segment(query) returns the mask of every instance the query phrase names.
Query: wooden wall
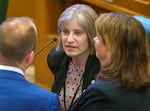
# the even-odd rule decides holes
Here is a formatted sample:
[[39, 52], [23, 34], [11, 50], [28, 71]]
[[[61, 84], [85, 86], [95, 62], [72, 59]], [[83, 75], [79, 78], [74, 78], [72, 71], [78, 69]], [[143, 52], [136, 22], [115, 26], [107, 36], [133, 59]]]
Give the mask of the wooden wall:
[[132, 15], [139, 15], [144, 16], [150, 18], [150, 0], [80, 0], [83, 2], [91, 4], [96, 6], [99, 7], [112, 11], [117, 11], [125, 13]]

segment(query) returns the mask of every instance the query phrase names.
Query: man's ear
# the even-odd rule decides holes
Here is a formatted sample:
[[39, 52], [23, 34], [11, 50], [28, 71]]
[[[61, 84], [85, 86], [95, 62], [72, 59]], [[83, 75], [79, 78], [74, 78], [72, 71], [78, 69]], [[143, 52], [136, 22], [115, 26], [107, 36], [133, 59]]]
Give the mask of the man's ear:
[[23, 63], [26, 69], [31, 63], [32, 65], [32, 63], [34, 56], [34, 51], [31, 51], [27, 53], [23, 61]]
[[34, 51], [29, 51], [31, 52], [28, 52], [25, 58], [25, 62], [31, 64], [33, 60], [34, 56]]
[[24, 71], [31, 65], [34, 57], [34, 51], [31, 51], [27, 53], [23, 60], [19, 65], [20, 68]]

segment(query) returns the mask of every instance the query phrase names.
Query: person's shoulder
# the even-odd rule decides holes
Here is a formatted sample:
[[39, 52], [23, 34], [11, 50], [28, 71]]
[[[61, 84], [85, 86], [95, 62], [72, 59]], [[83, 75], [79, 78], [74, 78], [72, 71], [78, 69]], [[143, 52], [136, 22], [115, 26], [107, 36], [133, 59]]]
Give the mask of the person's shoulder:
[[89, 55], [88, 60], [88, 64], [91, 66], [90, 64], [92, 64], [100, 67], [100, 63], [98, 58], [97, 58], [95, 54], [91, 55]]
[[57, 47], [58, 46], [54, 46], [49, 52], [49, 54], [55, 55], [59, 55], [64, 54], [64, 51], [63, 50], [59, 50], [58, 52]]
[[54, 96], [58, 95], [54, 93], [49, 90], [42, 87], [34, 83], [31, 83], [27, 81], [26, 88], [25, 86], [27, 93], [28, 91], [28, 94], [39, 97], [43, 97], [46, 96], [44, 97], [48, 96], [46, 97], [50, 96]]
[[52, 71], [55, 69], [59, 68], [61, 63], [65, 63], [64, 60], [65, 62], [68, 58], [64, 52], [65, 51], [56, 51], [56, 47], [58, 46], [55, 46], [55, 48], [54, 46], [48, 54], [47, 59], [47, 63], [49, 67]]
[[48, 60], [59, 60], [57, 59], [64, 57], [62, 56], [66, 56], [63, 50], [61, 51], [57, 51], [56, 48], [58, 46], [55, 46], [49, 51], [48, 56]]
[[96, 91], [101, 90], [101, 82], [103, 81], [99, 80], [93, 80], [89, 86], [88, 84], [88, 86], [84, 91], [83, 89], [83, 93], [95, 92]]
[[119, 83], [117, 81], [113, 80], [103, 80], [99, 79], [99, 80], [92, 81], [94, 82], [88, 86], [87, 90], [97, 90], [101, 91], [106, 92], [108, 91], [109, 93], [109, 91], [114, 89], [118, 87], [119, 85]]
[[99, 61], [95, 54], [91, 54], [93, 55], [89, 55], [89, 59], [90, 59], [94, 60]]
[[[104, 84], [105, 82], [102, 80], [93, 80], [91, 84], [89, 85], [87, 89], [90, 89], [88, 90], [93, 89], [101, 88]], [[103, 85], [102, 86], [102, 84], [103, 84]]]
[[37, 107], [42, 107], [44, 106], [50, 110], [51, 109], [53, 109], [53, 111], [55, 110], [56, 111], [60, 111], [60, 103], [58, 94], [55, 93], [49, 90], [35, 84], [31, 83], [29, 83], [28, 91], [26, 91], [26, 92], [28, 96], [28, 100], [29, 98], [32, 102], [36, 102], [35, 103], [40, 105]]

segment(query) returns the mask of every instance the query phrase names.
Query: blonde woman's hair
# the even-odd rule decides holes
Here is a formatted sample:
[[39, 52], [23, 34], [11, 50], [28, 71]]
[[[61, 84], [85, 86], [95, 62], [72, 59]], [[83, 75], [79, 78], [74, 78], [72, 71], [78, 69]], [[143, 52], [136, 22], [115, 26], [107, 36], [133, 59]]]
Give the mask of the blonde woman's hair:
[[101, 68], [101, 70], [100, 77], [104, 79], [115, 79], [119, 80], [122, 84], [124, 86], [129, 89], [139, 89], [141, 88], [150, 86], [149, 64], [149, 59], [148, 42], [147, 38], [146, 33], [142, 24], [133, 17], [125, 14], [114, 12], [110, 12], [112, 13], [105, 13], [100, 15], [95, 24], [96, 26], [97, 33], [102, 37], [106, 46], [108, 46], [111, 52], [110, 58], [111, 58], [110, 62], [106, 66]]

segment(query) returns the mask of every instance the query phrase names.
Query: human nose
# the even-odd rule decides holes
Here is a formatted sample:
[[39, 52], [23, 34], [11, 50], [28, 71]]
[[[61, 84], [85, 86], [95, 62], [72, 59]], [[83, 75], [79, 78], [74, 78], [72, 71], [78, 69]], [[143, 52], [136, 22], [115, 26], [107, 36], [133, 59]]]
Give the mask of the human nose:
[[67, 41], [71, 42], [74, 41], [74, 35], [71, 33], [70, 33], [67, 38]]

